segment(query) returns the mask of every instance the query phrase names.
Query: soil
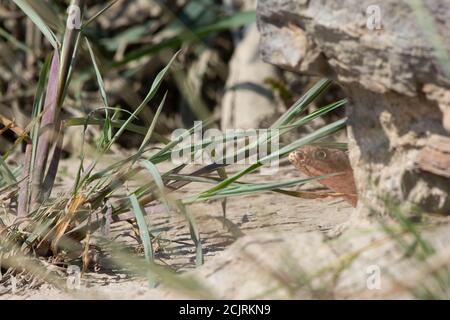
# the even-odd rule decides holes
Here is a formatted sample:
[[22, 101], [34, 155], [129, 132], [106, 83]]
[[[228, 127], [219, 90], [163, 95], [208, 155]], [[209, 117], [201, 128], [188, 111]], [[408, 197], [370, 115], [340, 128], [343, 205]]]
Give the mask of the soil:
[[[347, 222], [354, 209], [347, 202], [340, 198], [303, 199], [276, 193], [267, 192], [254, 195], [228, 198], [226, 205], [226, 220], [222, 209], [222, 201], [217, 200], [189, 205], [189, 210], [195, 217], [201, 236], [205, 264], [196, 268], [195, 257], [195, 247], [190, 235], [188, 226], [184, 217], [174, 212], [154, 212], [148, 218], [148, 222], [151, 227], [151, 233], [158, 235], [159, 241], [153, 244], [156, 248], [155, 258], [157, 263], [166, 266], [179, 274], [181, 278], [193, 276], [200, 283], [207, 283], [207, 279], [219, 273], [223, 279], [232, 277], [233, 281], [214, 280], [214, 289], [216, 297], [243, 298], [257, 297], [264, 289], [264, 284], [259, 288], [253, 286], [249, 291], [240, 288], [248, 276], [243, 267], [241, 273], [232, 266], [233, 262], [229, 261], [223, 266], [223, 257], [234, 251], [233, 244], [237, 241], [248, 241], [249, 238], [270, 235], [294, 235], [317, 231], [324, 235], [335, 227]], [[125, 270], [118, 270], [105, 265], [98, 272], [90, 271], [83, 275], [81, 289], [77, 290], [60, 290], [47, 283], [33, 289], [27, 288], [19, 289], [13, 294], [9, 291], [2, 295], [2, 299], [130, 299], [203, 298], [208, 297], [208, 290], [189, 290], [171, 287], [166, 284], [162, 284], [153, 289], [149, 289], [147, 280], [143, 277], [134, 276]], [[123, 244], [142, 255], [142, 248], [134, 234], [132, 224], [128, 222], [120, 222], [112, 226], [111, 236], [117, 242]], [[283, 161], [276, 175], [264, 176], [257, 172], [248, 176], [245, 181], [275, 181], [298, 178], [301, 174], [290, 164]], [[206, 189], [205, 185], [192, 183], [178, 191], [178, 195], [186, 195]], [[62, 162], [61, 168], [69, 178], [75, 169], [74, 160], [69, 159]], [[300, 188], [304, 190], [323, 189], [319, 184], [311, 183]], [[230, 167], [229, 174], [238, 169]], [[264, 251], [257, 254], [265, 255]], [[222, 294], [220, 286], [224, 287]], [[64, 180], [59, 183], [64, 185]], [[235, 284], [230, 288], [231, 283]]]

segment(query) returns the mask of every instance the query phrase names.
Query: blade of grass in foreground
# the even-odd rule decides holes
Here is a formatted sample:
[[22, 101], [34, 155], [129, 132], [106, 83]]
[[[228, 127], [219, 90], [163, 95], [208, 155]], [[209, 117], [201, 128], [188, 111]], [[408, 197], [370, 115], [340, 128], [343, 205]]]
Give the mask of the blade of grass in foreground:
[[13, 174], [6, 163], [4, 161], [1, 156], [0, 158], [0, 173], [2, 177], [6, 182], [8, 184], [12, 184], [17, 182]]
[[[92, 118], [68, 118], [63, 121], [65, 127], [76, 126], [97, 125], [101, 125], [99, 126], [105, 125], [105, 119]], [[146, 127], [133, 124], [134, 123], [129, 123], [126, 128], [127, 131], [131, 132], [145, 136], [148, 131]], [[170, 141], [156, 132], [152, 132], [152, 136], [156, 140], [165, 144], [169, 143]], [[126, 120], [111, 120], [110, 125], [115, 128], [121, 128], [124, 124]]]
[[185, 206], [181, 201], [176, 201], [179, 210], [183, 213], [188, 222], [189, 226], [190, 234], [196, 248], [196, 265], [200, 267], [203, 263], [203, 256], [202, 245], [201, 241], [200, 234], [193, 216], [191, 215]]
[[[240, 158], [240, 156], [249, 150], [254, 150], [258, 145], [267, 144], [299, 126], [304, 125], [317, 118], [331, 111], [344, 105], [348, 101], [345, 99], [335, 102], [321, 108], [307, 115], [292, 123], [292, 120], [306, 110], [310, 103], [328, 89], [332, 82], [326, 79], [322, 79], [310, 89], [285, 113], [269, 128], [273, 131], [269, 131], [270, 135], [263, 135], [257, 138], [259, 139], [245, 146], [245, 147], [237, 151], [237, 157]], [[231, 159], [225, 158], [220, 159], [217, 163], [229, 163], [233, 161], [234, 154]]]
[[[191, 238], [195, 244], [196, 250], [196, 262], [197, 266], [203, 264], [203, 257], [201, 241], [199, 232], [193, 217], [187, 210], [182, 202], [178, 201], [175, 203], [178, 208], [184, 215], [188, 222]], [[165, 195], [164, 184], [162, 178], [154, 164], [147, 160], [142, 160], [142, 163], [152, 175], [157, 187], [158, 187], [160, 193], [167, 210], [169, 209], [169, 203], [167, 198]]]
[[155, 183], [159, 191], [161, 199], [163, 200], [163, 202], [166, 206], [167, 210], [169, 210], [169, 203], [167, 198], [165, 194], [165, 189], [163, 181], [161, 176], [158, 170], [154, 164], [147, 160], [142, 160], [141, 162], [144, 167], [149, 171], [152, 176]]
[[43, 0], [27, 0], [30, 5], [49, 27], [57, 31], [58, 32], [62, 32], [64, 25], [62, 21], [51, 5], [47, 1]]
[[[16, 4], [34, 23], [41, 31], [56, 51], [60, 47], [60, 43], [55, 35], [42, 18], [30, 4], [27, 0], [13, 0]], [[35, 1], [42, 1], [40, 0], [32, 0]]]
[[288, 181], [274, 182], [269, 183], [249, 184], [232, 185], [228, 187], [214, 193], [213, 195], [200, 198], [196, 197], [192, 197], [181, 200], [185, 204], [222, 198], [234, 196], [242, 196], [262, 192], [269, 191], [273, 191], [281, 188], [285, 188], [302, 185], [313, 181], [322, 179], [331, 175], [326, 176], [322, 176], [307, 178], [296, 179]]
[[309, 105], [313, 101], [331, 86], [332, 81], [327, 79], [322, 79], [318, 82], [305, 94], [285, 113], [269, 128], [273, 129], [277, 129], [288, 124], [291, 120], [304, 111]]
[[146, 134], [140, 147], [138, 151], [138, 153], [141, 152], [150, 140], [152, 136], [157, 122], [160, 114], [165, 103], [167, 95], [167, 92], [166, 92], [155, 114], [151, 124]]
[[98, 67], [94, 53], [90, 44], [87, 38], [85, 36], [85, 41], [87, 46], [95, 72], [98, 85], [100, 93], [104, 107], [105, 113], [105, 120], [103, 129], [102, 133], [101, 144], [103, 146], [107, 144], [111, 140], [112, 136], [112, 132], [111, 119], [109, 113], [109, 109], [110, 109], [106, 92], [102, 76]]
[[[94, 178], [89, 176], [93, 170], [100, 159], [112, 146], [119, 138], [123, 133], [133, 123], [131, 123], [154, 96], [159, 88], [165, 76], [169, 70], [171, 65], [178, 55], [178, 51], [172, 58], [165, 68], [160, 71], [154, 80], [149, 91], [147, 95], [143, 101], [129, 117], [123, 123], [119, 129], [113, 137], [109, 141], [107, 145], [103, 149], [97, 156], [89, 167], [89, 171], [85, 172], [81, 180], [80, 185], [82, 185], [92, 179]], [[134, 160], [140, 157], [140, 153], [138, 153], [134, 156], [129, 158], [129, 160]], [[111, 170], [108, 168], [103, 170], [101, 176]], [[95, 175], [95, 178], [99, 176], [99, 172]], [[127, 163], [123, 161], [122, 161], [121, 163]]]
[[220, 183], [216, 186], [198, 195], [199, 198], [210, 197], [218, 191], [226, 187], [239, 179], [243, 176], [252, 172], [264, 165], [264, 163], [269, 163], [274, 160], [279, 159], [285, 156], [291, 152], [302, 146], [334, 133], [341, 129], [345, 127], [346, 119], [342, 119], [323, 127], [308, 135], [303, 137], [298, 140], [271, 154], [261, 159], [254, 164], [238, 172], [234, 175]]
[[[139, 202], [136, 196], [133, 194], [129, 197], [131, 202], [138, 226], [139, 230], [140, 237], [144, 248], [144, 252], [146, 260], [149, 264], [153, 264], [153, 251], [150, 234], [148, 228], [145, 218], [144, 211]], [[147, 270], [147, 276], [150, 288], [154, 288], [156, 285], [156, 280], [151, 270]]]
[[[319, 117], [324, 115], [333, 110], [343, 106], [347, 101], [346, 99], [342, 99], [342, 100], [332, 103], [317, 110], [303, 117], [296, 121], [291, 124], [281, 126], [275, 129], [273, 134], [268, 135], [259, 137], [257, 141], [252, 144], [247, 145], [243, 148], [237, 151], [237, 156], [238, 158], [243, 154], [249, 150], [255, 149], [257, 145], [261, 145], [264, 144], [268, 145], [273, 139], [277, 139], [292, 130], [306, 124]], [[296, 109], [291, 110], [298, 114], [302, 109], [306, 108], [307, 105], [298, 104]], [[217, 163], [229, 163], [233, 161], [234, 154], [230, 158], [220, 159]]]
[[138, 115], [141, 111], [154, 96], [159, 88], [166, 74], [169, 70], [171, 65], [178, 55], [178, 51], [172, 58], [164, 69], [160, 71], [160, 72], [156, 77], [147, 95], [141, 105], [137, 107], [132, 116], [131, 116], [125, 121], [123, 125], [114, 136], [106, 147], [107, 151], [116, 141], [122, 134], [126, 129], [126, 127], [130, 124], [134, 117]]
[[346, 126], [347, 119], [345, 118], [336, 121], [321, 128], [304, 137], [301, 138], [288, 145], [273, 153], [261, 159], [260, 162], [264, 163], [269, 162], [277, 158], [282, 158], [287, 155], [291, 152], [305, 145], [313, 142], [326, 136], [333, 134], [342, 129]]
[[82, 25], [82, 29], [89, 25], [91, 23], [95, 20], [101, 15], [105, 12], [111, 7], [119, 1], [120, 0], [112, 0], [103, 8], [93, 16], [90, 18]]

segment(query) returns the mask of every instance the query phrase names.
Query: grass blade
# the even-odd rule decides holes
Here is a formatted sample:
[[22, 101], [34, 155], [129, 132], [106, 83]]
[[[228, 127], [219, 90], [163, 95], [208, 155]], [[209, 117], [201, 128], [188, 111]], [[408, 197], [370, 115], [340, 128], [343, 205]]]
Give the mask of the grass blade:
[[0, 173], [3, 179], [5, 179], [6, 183], [8, 184], [12, 184], [17, 182], [13, 174], [6, 163], [5, 162], [1, 156], [0, 158]]
[[[147, 224], [145, 220], [144, 211], [139, 202], [136, 196], [133, 193], [129, 198], [135, 215], [139, 230], [141, 240], [144, 248], [144, 252], [145, 258], [148, 264], [151, 265], [153, 264], [153, 251], [150, 234], [148, 228]], [[150, 289], [156, 287], [156, 280], [151, 270], [148, 270], [147, 275], [148, 280]]]
[[167, 208], [168, 211], [169, 209], [169, 203], [167, 198], [165, 195], [165, 189], [163, 181], [161, 176], [158, 170], [155, 165], [151, 162], [147, 160], [142, 160], [141, 162], [146, 169], [150, 172], [156, 185], [159, 190], [160, 195]]
[[104, 84], [102, 76], [98, 67], [94, 53], [90, 44], [87, 38], [85, 36], [85, 42], [86, 42], [91, 59], [94, 68], [99, 89], [103, 104], [105, 108], [105, 121], [103, 129], [103, 133], [101, 145], [106, 145], [112, 137], [112, 132], [111, 119], [109, 113], [109, 109], [110, 109]]
[[177, 201], [177, 206], [179, 210], [183, 213], [188, 222], [189, 226], [190, 234], [196, 248], [196, 265], [200, 267], [203, 263], [203, 253], [201, 239], [200, 234], [193, 216], [192, 216], [181, 201]]
[[277, 158], [281, 158], [300, 147], [307, 144], [331, 134], [336, 132], [344, 127], [346, 123], [346, 119], [342, 119], [337, 121], [322, 128], [304, 137], [261, 159], [256, 163], [238, 172], [234, 175], [227, 179], [223, 181], [214, 187], [200, 194], [199, 197], [205, 197], [210, 196], [220, 190], [226, 187], [232, 183], [236, 181], [243, 176], [250, 173], [254, 171], [263, 165], [263, 163], [267, 163]]
[[114, 136], [110, 141], [106, 148], [108, 150], [122, 134], [126, 129], [129, 124], [130, 124], [134, 117], [136, 117], [152, 98], [153, 98], [160, 86], [162, 81], [169, 70], [171, 65], [178, 55], [178, 53], [176, 53], [169, 62], [164, 69], [159, 72], [154, 81], [147, 95], [142, 103], [124, 123]]
[[284, 125], [286, 125], [294, 118], [299, 114], [305, 110], [307, 106], [325, 91], [332, 85], [332, 81], [327, 79], [322, 79], [318, 82], [305, 94], [285, 113], [273, 124], [270, 128], [274, 129], [279, 128]]
[[120, 0], [113, 0], [109, 3], [103, 8], [98, 12], [82, 25], [82, 29], [84, 28], [94, 21], [102, 14], [119, 1]]
[[303, 178], [286, 181], [263, 183], [246, 184], [232, 185], [207, 196], [199, 197], [193, 197], [187, 198], [182, 201], [185, 204], [190, 204], [195, 202], [204, 201], [228, 197], [233, 196], [240, 196], [249, 195], [262, 192], [273, 191], [279, 191], [280, 188], [287, 188], [301, 185], [335, 175], [334, 173], [330, 175], [307, 178]]
[[[57, 38], [53, 32], [49, 27], [44, 21], [44, 20], [37, 12], [29, 2], [25, 0], [13, 0], [18, 7], [28, 16], [41, 31], [46, 38], [56, 51], [61, 45], [57, 39]], [[42, 1], [40, 0], [32, 0], [35, 1]]]
[[150, 140], [153, 134], [153, 132], [160, 114], [165, 103], [166, 98], [167, 96], [167, 92], [166, 92], [156, 112], [148, 131], [147, 132], [140, 147], [138, 152], [141, 152]]

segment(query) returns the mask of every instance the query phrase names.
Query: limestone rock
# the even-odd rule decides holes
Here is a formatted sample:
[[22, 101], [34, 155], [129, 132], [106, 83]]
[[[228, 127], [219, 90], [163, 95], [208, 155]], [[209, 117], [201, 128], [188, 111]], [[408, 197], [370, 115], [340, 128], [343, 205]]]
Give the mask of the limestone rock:
[[450, 213], [450, 181], [447, 177], [417, 169], [414, 165], [417, 155], [429, 143], [431, 135], [438, 135], [444, 138], [450, 137], [450, 64], [444, 62], [449, 61], [450, 42], [446, 41], [450, 36], [450, 3], [436, 0], [423, 1], [423, 8], [414, 6], [408, 1], [386, 0], [374, 6], [372, 1], [362, 0], [329, 1], [319, 0], [259, 0], [258, 5], [258, 25], [262, 36], [261, 49], [263, 60], [298, 73], [305, 73], [325, 76], [336, 80], [343, 88], [351, 102], [347, 107], [350, 156], [361, 201], [366, 208], [372, 208], [379, 212], [385, 211], [387, 200], [397, 202], [409, 202], [428, 212]]

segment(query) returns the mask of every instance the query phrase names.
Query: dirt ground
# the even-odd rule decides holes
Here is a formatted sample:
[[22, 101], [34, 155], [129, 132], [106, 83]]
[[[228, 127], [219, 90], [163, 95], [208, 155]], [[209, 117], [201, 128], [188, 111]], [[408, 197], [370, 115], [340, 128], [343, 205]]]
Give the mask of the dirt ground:
[[[302, 199], [275, 193], [262, 193], [256, 195], [228, 198], [226, 208], [226, 217], [225, 221], [220, 200], [190, 205], [189, 209], [196, 219], [202, 240], [204, 259], [204, 266], [195, 268], [195, 247], [190, 237], [188, 225], [183, 217], [173, 212], [154, 212], [147, 218], [153, 234], [158, 234], [161, 240], [155, 256], [157, 262], [181, 274], [194, 274], [200, 275], [205, 271], [209, 277], [220, 271], [226, 273], [227, 268], [234, 273], [236, 291], [245, 282], [246, 274], [236, 274], [236, 270], [230, 266], [217, 265], [237, 240], [267, 235], [301, 234], [316, 231], [325, 234], [334, 227], [347, 221], [353, 209], [350, 205], [340, 198], [312, 199]], [[207, 290], [191, 292], [161, 285], [153, 289], [149, 289], [145, 278], [136, 277], [122, 271], [105, 269], [98, 272], [89, 272], [83, 276], [81, 290], [59, 290], [46, 283], [38, 288], [18, 290], [15, 294], [7, 293], [3, 294], [2, 299], [71, 299], [145, 298], [193, 298], [208, 297]], [[136, 249], [140, 247], [128, 222], [123, 222], [113, 225], [111, 234], [115, 241]], [[281, 164], [277, 175], [265, 176], [255, 173], [248, 177], [247, 181], [268, 181], [298, 178], [300, 174], [287, 162]], [[258, 297], [264, 287], [263, 283], [260, 289], [254, 288], [244, 294], [230, 292], [225, 295], [230, 298]], [[179, 190], [179, 195], [186, 195], [205, 189], [205, 185], [193, 183]], [[60, 167], [69, 178], [74, 168], [72, 160], [64, 160]], [[230, 281], [214, 280], [214, 290], [220, 293], [220, 286], [229, 287]], [[321, 189], [319, 184], [308, 184], [301, 189]], [[198, 282], [204, 282], [201, 275]], [[225, 264], [233, 264], [232, 260]], [[253, 263], [250, 258], [248, 263]]]

